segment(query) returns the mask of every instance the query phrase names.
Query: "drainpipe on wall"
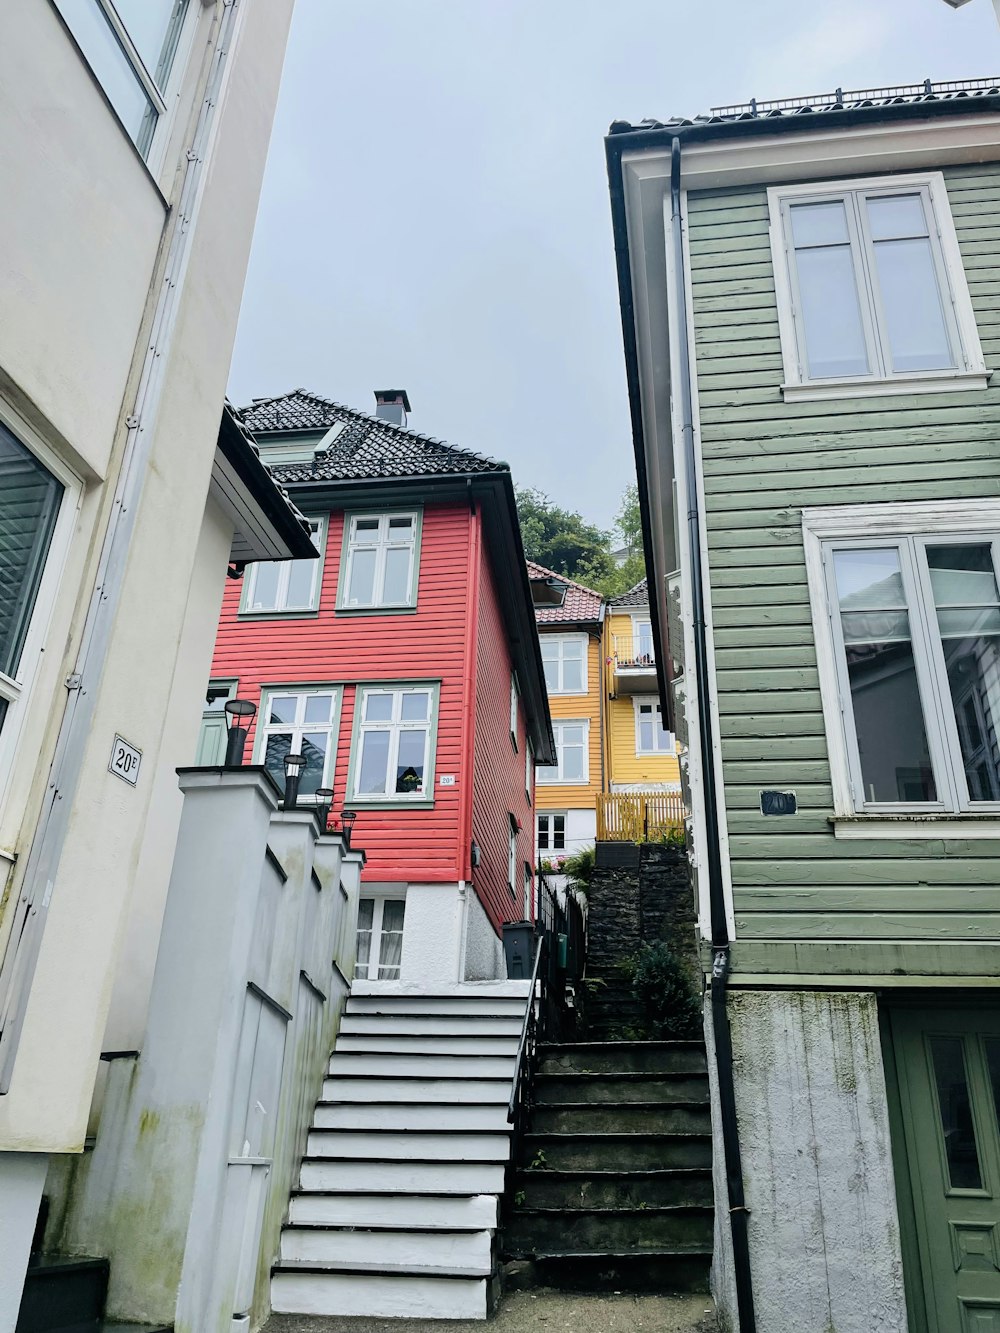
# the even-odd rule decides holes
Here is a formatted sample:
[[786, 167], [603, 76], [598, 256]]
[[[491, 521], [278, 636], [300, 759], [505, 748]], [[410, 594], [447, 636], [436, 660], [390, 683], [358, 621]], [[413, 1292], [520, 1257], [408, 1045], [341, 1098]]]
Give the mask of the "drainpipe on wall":
[[703, 784], [706, 822], [706, 852], [713, 958], [711, 981], [711, 1009], [715, 1051], [740, 1333], [756, 1333], [748, 1234], [748, 1212], [745, 1202], [734, 1083], [732, 1044], [726, 1001], [731, 949], [724, 898], [719, 828], [718, 794], [714, 770], [714, 738], [709, 702], [709, 677], [703, 567], [691, 387], [691, 373], [681, 207], [681, 142], [674, 136], [671, 147], [671, 233], [679, 357], [679, 392], [683, 461], [687, 498], [687, 529], [694, 642], [694, 666], [698, 705], [697, 729], [705, 779]]

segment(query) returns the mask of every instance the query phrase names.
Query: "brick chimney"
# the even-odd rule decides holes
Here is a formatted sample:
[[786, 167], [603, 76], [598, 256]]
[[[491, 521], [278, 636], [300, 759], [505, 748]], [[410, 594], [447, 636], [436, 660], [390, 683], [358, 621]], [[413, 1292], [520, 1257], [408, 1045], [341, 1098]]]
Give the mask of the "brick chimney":
[[404, 389], [375, 390], [376, 408], [375, 415], [379, 418], [396, 425], [405, 427], [407, 423], [407, 417], [411, 409], [407, 393]]

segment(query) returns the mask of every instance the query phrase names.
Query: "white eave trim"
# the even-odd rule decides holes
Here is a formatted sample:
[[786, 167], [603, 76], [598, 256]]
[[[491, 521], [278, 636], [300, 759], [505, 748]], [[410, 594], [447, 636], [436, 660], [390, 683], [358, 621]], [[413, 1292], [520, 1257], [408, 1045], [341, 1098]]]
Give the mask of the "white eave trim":
[[[690, 191], [743, 184], [821, 179], [846, 174], [866, 175], [910, 169], [1000, 160], [1000, 136], [997, 132], [998, 118], [994, 115], [949, 116], [854, 125], [831, 130], [775, 132], [755, 137], [727, 137], [714, 141], [685, 143], [682, 155], [682, 186]], [[670, 178], [670, 148], [658, 146], [655, 151], [634, 149], [624, 153], [622, 161], [643, 177], [659, 175]]]

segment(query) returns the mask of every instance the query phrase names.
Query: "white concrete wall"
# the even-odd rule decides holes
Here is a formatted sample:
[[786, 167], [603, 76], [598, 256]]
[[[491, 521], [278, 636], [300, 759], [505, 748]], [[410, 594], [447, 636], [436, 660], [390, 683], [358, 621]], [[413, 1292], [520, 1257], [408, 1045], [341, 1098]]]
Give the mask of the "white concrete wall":
[[453, 984], [459, 980], [466, 894], [473, 897], [471, 887], [467, 890], [457, 884], [409, 884], [406, 890], [400, 978], [402, 985], [423, 985], [431, 981]]
[[[539, 859], [546, 859], [552, 861], [579, 851], [588, 846], [593, 846], [596, 840], [596, 809], [566, 809], [565, 845], [563, 849], [543, 849], [538, 852]], [[540, 810], [536, 813], [545, 814], [545, 810]]]
[[478, 897], [469, 885], [467, 892], [467, 912], [465, 930], [463, 979], [469, 981], [503, 979], [505, 975], [502, 941], [497, 935]]
[[[72, 805], [9, 1092], [0, 1099], [0, 1150], [80, 1151], [83, 1141], [116, 968], [134, 887], [143, 891], [138, 867], [160, 767], [173, 770], [180, 738], [165, 728], [184, 713], [183, 695], [189, 687], [191, 716], [198, 709], [202, 684], [178, 661], [185, 630], [197, 620], [190, 592], [205, 610], [210, 579], [198, 562], [219, 552], [200, 543], [211, 467], [293, 0], [241, 0], [239, 34], [219, 112], [201, 209], [189, 231], [190, 245], [169, 342], [161, 350], [162, 395], [144, 423], [151, 450], [123, 587], [98, 685], [79, 782], [62, 796]], [[90, 486], [46, 642], [46, 690], [36, 689], [0, 820], [0, 846], [19, 854], [14, 892], [32, 840], [66, 700], [62, 679], [72, 669], [124, 440], [157, 293], [165, 212], [162, 200], [48, 4], [9, 0], [0, 50], [0, 166], [5, 202], [0, 214], [0, 392], [38, 426], [50, 447], [77, 468]], [[169, 198], [179, 186], [184, 153], [199, 108], [221, 2], [190, 6], [199, 27], [158, 180]], [[106, 771], [116, 731], [143, 750], [143, 768], [134, 790]], [[131, 942], [149, 959], [149, 935], [136, 917]], [[202, 613], [205, 656], [216, 628]], [[162, 848], [170, 840], [165, 823], [154, 836]], [[150, 901], [145, 925], [155, 923], [158, 905]], [[0, 920], [1, 948], [11, 914]]]
[[[729, 995], [737, 1105], [749, 1226], [755, 1307], [758, 1333], [906, 1333], [907, 1324], [885, 1084], [875, 995], [850, 992], [779, 992], [732, 990]], [[709, 1049], [715, 1152], [717, 1238], [713, 1284], [725, 1328], [737, 1329], [714, 1057]]]

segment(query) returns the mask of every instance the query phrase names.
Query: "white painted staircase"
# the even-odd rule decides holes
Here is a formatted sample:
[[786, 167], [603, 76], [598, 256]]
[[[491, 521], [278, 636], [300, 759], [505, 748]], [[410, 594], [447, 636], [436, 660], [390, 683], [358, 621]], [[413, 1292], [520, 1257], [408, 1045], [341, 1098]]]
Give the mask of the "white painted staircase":
[[374, 983], [354, 983], [314, 1118], [271, 1283], [272, 1307], [275, 1312], [315, 1315], [459, 1319], [486, 1318], [496, 1263], [494, 1239], [510, 1144], [507, 1110], [530, 983], [524, 982], [469, 983], [423, 991]]

